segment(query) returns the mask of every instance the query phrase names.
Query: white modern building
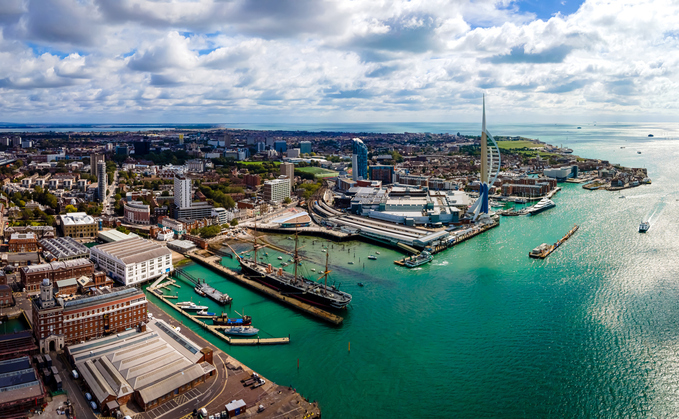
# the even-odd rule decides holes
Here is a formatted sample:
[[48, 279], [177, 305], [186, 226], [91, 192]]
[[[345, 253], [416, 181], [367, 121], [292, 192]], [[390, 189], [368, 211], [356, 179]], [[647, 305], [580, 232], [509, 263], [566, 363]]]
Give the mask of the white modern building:
[[133, 238], [92, 247], [90, 251], [90, 259], [110, 277], [126, 285], [132, 285], [145, 282], [159, 277], [164, 274], [169, 274], [173, 269], [171, 251], [158, 243], [140, 238]]
[[104, 202], [106, 198], [106, 193], [108, 186], [106, 169], [106, 165], [105, 161], [98, 161], [97, 164], [98, 192], [98, 196], [99, 202]]
[[214, 217], [218, 217], [218, 223], [221, 225], [228, 223], [230, 220], [228, 215], [229, 215], [228, 211], [224, 208], [222, 207], [218, 207], [220, 208], [213, 208], [212, 211], [212, 216]]
[[272, 202], [282, 202], [286, 197], [290, 197], [290, 179], [286, 178], [281, 178], [273, 180], [267, 181], [264, 182], [263, 191], [263, 197], [265, 201]]
[[175, 205], [179, 208], [187, 208], [191, 207], [192, 198], [191, 189], [192, 181], [189, 177], [182, 175], [176, 175], [174, 179], [174, 201]]

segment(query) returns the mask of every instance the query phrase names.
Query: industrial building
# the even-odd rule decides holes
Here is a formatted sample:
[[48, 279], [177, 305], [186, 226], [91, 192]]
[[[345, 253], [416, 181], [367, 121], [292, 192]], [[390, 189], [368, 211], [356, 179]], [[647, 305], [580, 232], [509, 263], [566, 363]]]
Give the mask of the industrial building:
[[171, 258], [171, 251], [157, 243], [137, 237], [116, 242], [99, 245], [91, 248], [90, 255], [91, 260], [103, 270], [112, 278], [119, 281], [125, 285], [129, 285], [141, 283], [169, 273], [173, 268]]
[[68, 301], [54, 296], [53, 283], [45, 277], [40, 287], [40, 295], [32, 300], [32, 318], [33, 332], [41, 352], [46, 353], [50, 351], [62, 351], [65, 345], [85, 341], [92, 338], [120, 332], [132, 327], [136, 327], [147, 319], [147, 302], [144, 292], [133, 287], [113, 289], [98, 289], [97, 295], [79, 297]]
[[283, 216], [273, 220], [272, 222], [280, 225], [280, 227], [285, 228], [307, 227], [310, 225], [311, 219], [309, 215], [305, 210], [300, 212], [296, 212], [292, 214], [287, 214]]
[[131, 238], [140, 237], [136, 234], [131, 232], [126, 234], [117, 230], [108, 230], [104, 231], [100, 231], [98, 235], [98, 239], [104, 243], [108, 243], [126, 240]]
[[45, 259], [50, 260], [56, 259], [58, 261], [63, 261], [82, 258], [89, 258], [89, 248], [70, 237], [61, 237], [57, 238], [40, 240], [39, 244], [42, 248]]
[[120, 406], [132, 400], [143, 410], [151, 409], [182, 394], [203, 382], [216, 373], [212, 358], [213, 352], [211, 348], [202, 348], [187, 338], [163, 321], [152, 319], [146, 325], [111, 336], [68, 347], [68, 356], [82, 377], [87, 387], [101, 410], [109, 414]]
[[0, 411], [3, 417], [27, 417], [28, 410], [42, 404], [46, 395], [46, 391], [35, 366], [31, 362], [31, 358], [27, 356], [23, 356], [17, 358], [0, 361]]
[[63, 236], [67, 236], [76, 238], [95, 237], [98, 230], [98, 223], [94, 220], [95, 219], [84, 212], [74, 212], [71, 213], [59, 215]]

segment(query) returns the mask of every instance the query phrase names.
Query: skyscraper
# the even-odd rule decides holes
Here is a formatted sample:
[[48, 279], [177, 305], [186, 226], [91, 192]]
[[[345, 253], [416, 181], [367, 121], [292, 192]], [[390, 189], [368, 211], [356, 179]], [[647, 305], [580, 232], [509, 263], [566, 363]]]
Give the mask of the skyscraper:
[[104, 202], [106, 198], [106, 193], [108, 185], [107, 180], [106, 163], [102, 160], [97, 162], [97, 168], [98, 188], [97, 190], [99, 202]]
[[353, 141], [352, 166], [352, 176], [353, 180], [368, 179], [368, 153], [367, 146], [358, 138], [354, 138]]
[[191, 195], [191, 186], [192, 182], [191, 179], [184, 175], [176, 175], [174, 179], [174, 201], [175, 205], [179, 208], [187, 208], [191, 207], [192, 198]]
[[295, 167], [293, 163], [281, 163], [280, 169], [280, 173], [282, 176], [286, 176], [290, 181], [290, 189], [292, 193], [292, 189], [294, 181], [294, 167]]
[[310, 154], [312, 151], [312, 143], [309, 141], [301, 141], [300, 144], [300, 152], [303, 154]]
[[93, 153], [90, 157], [90, 174], [96, 176], [98, 175], [98, 162], [103, 161], [105, 161], [105, 156], [102, 154]]

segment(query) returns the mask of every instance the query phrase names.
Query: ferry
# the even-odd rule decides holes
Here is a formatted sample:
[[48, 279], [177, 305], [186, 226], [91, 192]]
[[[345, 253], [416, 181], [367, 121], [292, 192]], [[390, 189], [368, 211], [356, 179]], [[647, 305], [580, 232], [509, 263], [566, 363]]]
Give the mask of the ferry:
[[412, 256], [404, 261], [405, 267], [412, 268], [420, 266], [433, 260], [433, 256], [428, 251], [423, 251], [416, 256]]
[[189, 311], [192, 310], [197, 311], [206, 310], [209, 308], [206, 306], [199, 306], [192, 302], [179, 302], [174, 305], [185, 311]]
[[644, 233], [648, 231], [650, 228], [650, 223], [648, 222], [641, 222], [640, 226], [639, 227], [639, 231], [640, 233]]
[[543, 198], [536, 204], [527, 210], [527, 214], [530, 215], [535, 215], [544, 211], [552, 208], [556, 206], [554, 202], [547, 198]]

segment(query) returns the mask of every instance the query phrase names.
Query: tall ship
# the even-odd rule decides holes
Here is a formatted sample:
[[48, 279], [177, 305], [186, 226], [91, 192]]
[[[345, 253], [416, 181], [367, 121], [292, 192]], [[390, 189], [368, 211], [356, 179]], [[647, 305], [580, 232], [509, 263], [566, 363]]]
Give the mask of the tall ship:
[[[297, 234], [295, 235], [294, 268], [294, 273], [285, 272], [281, 267], [274, 269], [271, 264], [258, 262], [256, 236], [254, 246], [254, 259], [245, 259], [236, 254], [243, 273], [249, 277], [271, 288], [291, 297], [322, 308], [343, 309], [351, 302], [352, 298], [350, 294], [339, 290], [336, 286], [327, 284], [327, 277], [330, 272], [328, 268], [328, 257], [326, 253], [326, 270], [317, 281], [312, 280], [298, 274], [299, 259]], [[324, 278], [324, 283], [317, 282]]]
[[538, 203], [531, 207], [526, 211], [528, 215], [534, 215], [540, 213], [544, 211], [552, 208], [556, 206], [554, 202], [547, 198], [542, 198]]

